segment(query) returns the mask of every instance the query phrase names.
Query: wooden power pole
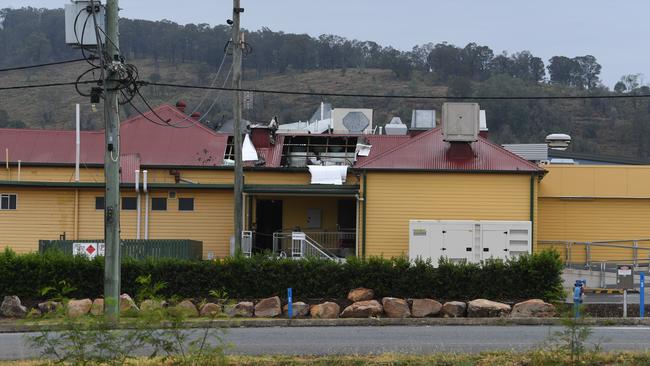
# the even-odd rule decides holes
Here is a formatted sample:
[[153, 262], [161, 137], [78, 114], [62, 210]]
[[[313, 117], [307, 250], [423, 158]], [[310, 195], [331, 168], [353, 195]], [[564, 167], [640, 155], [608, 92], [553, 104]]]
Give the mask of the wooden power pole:
[[105, 181], [105, 253], [104, 286], [105, 312], [108, 320], [114, 322], [119, 321], [120, 273], [121, 266], [120, 259], [120, 141], [119, 133], [118, 94], [119, 82], [114, 80], [117, 78], [116, 69], [121, 62], [119, 52], [118, 9], [118, 0], [106, 0], [106, 34], [105, 55], [100, 55], [105, 66], [103, 83], [104, 103], [105, 135], [105, 157], [104, 161]]
[[[234, 177], [234, 230], [235, 250], [241, 250], [241, 238], [243, 227], [242, 206], [243, 200], [242, 196], [243, 184], [242, 147], [241, 120], [242, 115], [241, 92], [238, 90], [233, 93], [233, 110], [234, 120], [233, 139], [235, 156]], [[232, 38], [233, 54], [233, 88], [237, 89], [241, 89], [242, 59], [242, 46], [240, 30], [240, 15], [244, 10], [240, 5], [240, 0], [233, 0]]]

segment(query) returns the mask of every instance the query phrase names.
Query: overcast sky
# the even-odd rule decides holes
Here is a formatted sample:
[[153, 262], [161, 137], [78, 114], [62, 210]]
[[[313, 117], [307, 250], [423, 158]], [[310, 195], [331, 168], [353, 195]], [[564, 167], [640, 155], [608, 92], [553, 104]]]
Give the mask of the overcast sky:
[[[305, 33], [315, 36], [326, 33], [362, 40], [370, 40], [404, 50], [409, 50], [416, 44], [445, 41], [461, 46], [473, 41], [488, 46], [498, 53], [504, 50], [512, 52], [528, 49], [535, 55], [543, 58], [545, 62], [554, 55], [573, 56], [593, 54], [602, 66], [601, 78], [610, 88], [623, 74], [640, 73], [650, 76], [650, 65], [646, 60], [650, 55], [650, 49], [645, 42], [650, 30], [650, 0], [550, 0], [542, 1], [520, 0], [302, 0], [241, 0], [245, 11], [242, 17], [242, 26], [253, 31], [267, 25], [271, 30], [292, 33]], [[180, 23], [197, 23], [222, 24], [232, 14], [231, 0], [120, 0], [121, 16], [154, 20], [167, 19]], [[0, 8], [28, 6], [53, 8], [62, 6], [67, 0], [0, 0]]]

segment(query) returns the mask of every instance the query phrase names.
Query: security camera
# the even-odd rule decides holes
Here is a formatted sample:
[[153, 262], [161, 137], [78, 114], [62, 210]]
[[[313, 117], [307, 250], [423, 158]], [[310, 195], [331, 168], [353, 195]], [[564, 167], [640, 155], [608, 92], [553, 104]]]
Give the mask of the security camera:
[[228, 25], [233, 25], [234, 22], [230, 19], [227, 19], [226, 22]]
[[546, 137], [546, 142], [548, 145], [548, 147], [554, 150], [559, 150], [563, 151], [567, 149], [571, 142], [571, 138], [568, 134], [558, 133], [550, 134]]

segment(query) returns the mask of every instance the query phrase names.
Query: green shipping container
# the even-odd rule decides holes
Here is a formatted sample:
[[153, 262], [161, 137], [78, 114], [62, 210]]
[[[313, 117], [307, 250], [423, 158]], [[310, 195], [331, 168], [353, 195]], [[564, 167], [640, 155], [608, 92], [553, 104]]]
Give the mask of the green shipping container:
[[[194, 260], [202, 260], [202, 241], [180, 239], [170, 240], [157, 239], [155, 240], [122, 240], [121, 245], [121, 252], [122, 258], [144, 259], [151, 258], [157, 259], [162, 258], [172, 258]], [[68, 255], [81, 254], [91, 257], [99, 255], [103, 255], [103, 247], [104, 245], [102, 240], [39, 240], [39, 253], [43, 254], [47, 251], [53, 249], [57, 249]]]

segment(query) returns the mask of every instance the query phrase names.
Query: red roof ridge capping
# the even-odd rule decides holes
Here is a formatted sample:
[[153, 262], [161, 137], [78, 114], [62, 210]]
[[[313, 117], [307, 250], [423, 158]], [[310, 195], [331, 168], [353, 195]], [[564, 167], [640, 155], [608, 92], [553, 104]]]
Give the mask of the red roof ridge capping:
[[[401, 169], [452, 171], [496, 171], [540, 173], [546, 170], [512, 153], [482, 137], [472, 144], [473, 150], [480, 154], [476, 157], [471, 159], [459, 160], [450, 159], [445, 152], [447, 151], [446, 144], [442, 139], [441, 132], [441, 126], [424, 132], [401, 144], [393, 147], [359, 164], [354, 168], [365, 169]], [[424, 146], [417, 146], [427, 139], [431, 139], [431, 144]], [[404, 163], [401, 167], [396, 159], [403, 159]], [[416, 151], [412, 151], [415, 147]]]
[[[435, 131], [440, 129], [442, 127], [437, 127], [419, 134], [417, 136], [407, 139], [406, 143], [401, 145], [397, 145], [383, 152], [372, 158], [368, 159], [356, 167], [361, 168], [364, 166], [374, 162], [375, 161], [382, 158], [386, 155], [391, 154], [391, 153], [415, 142], [431, 134]], [[381, 136], [383, 135], [378, 135]]]
[[[178, 128], [188, 128], [187, 125], [183, 125], [179, 123], [189, 122], [195, 127], [201, 128], [206, 131], [216, 135], [217, 133], [203, 124], [199, 121], [194, 119], [189, 116], [178, 110], [178, 108], [169, 104], [163, 104], [153, 108], [153, 111], [147, 111], [142, 114], [144, 115], [137, 114], [121, 122], [121, 125], [126, 124], [132, 123], [140, 118], [149, 118], [155, 120], [159, 119], [156, 114], [160, 115], [163, 112], [169, 112], [180, 120], [174, 121], [170, 121], [169, 124], [181, 126]], [[164, 121], [160, 121], [161, 123], [165, 123]]]

